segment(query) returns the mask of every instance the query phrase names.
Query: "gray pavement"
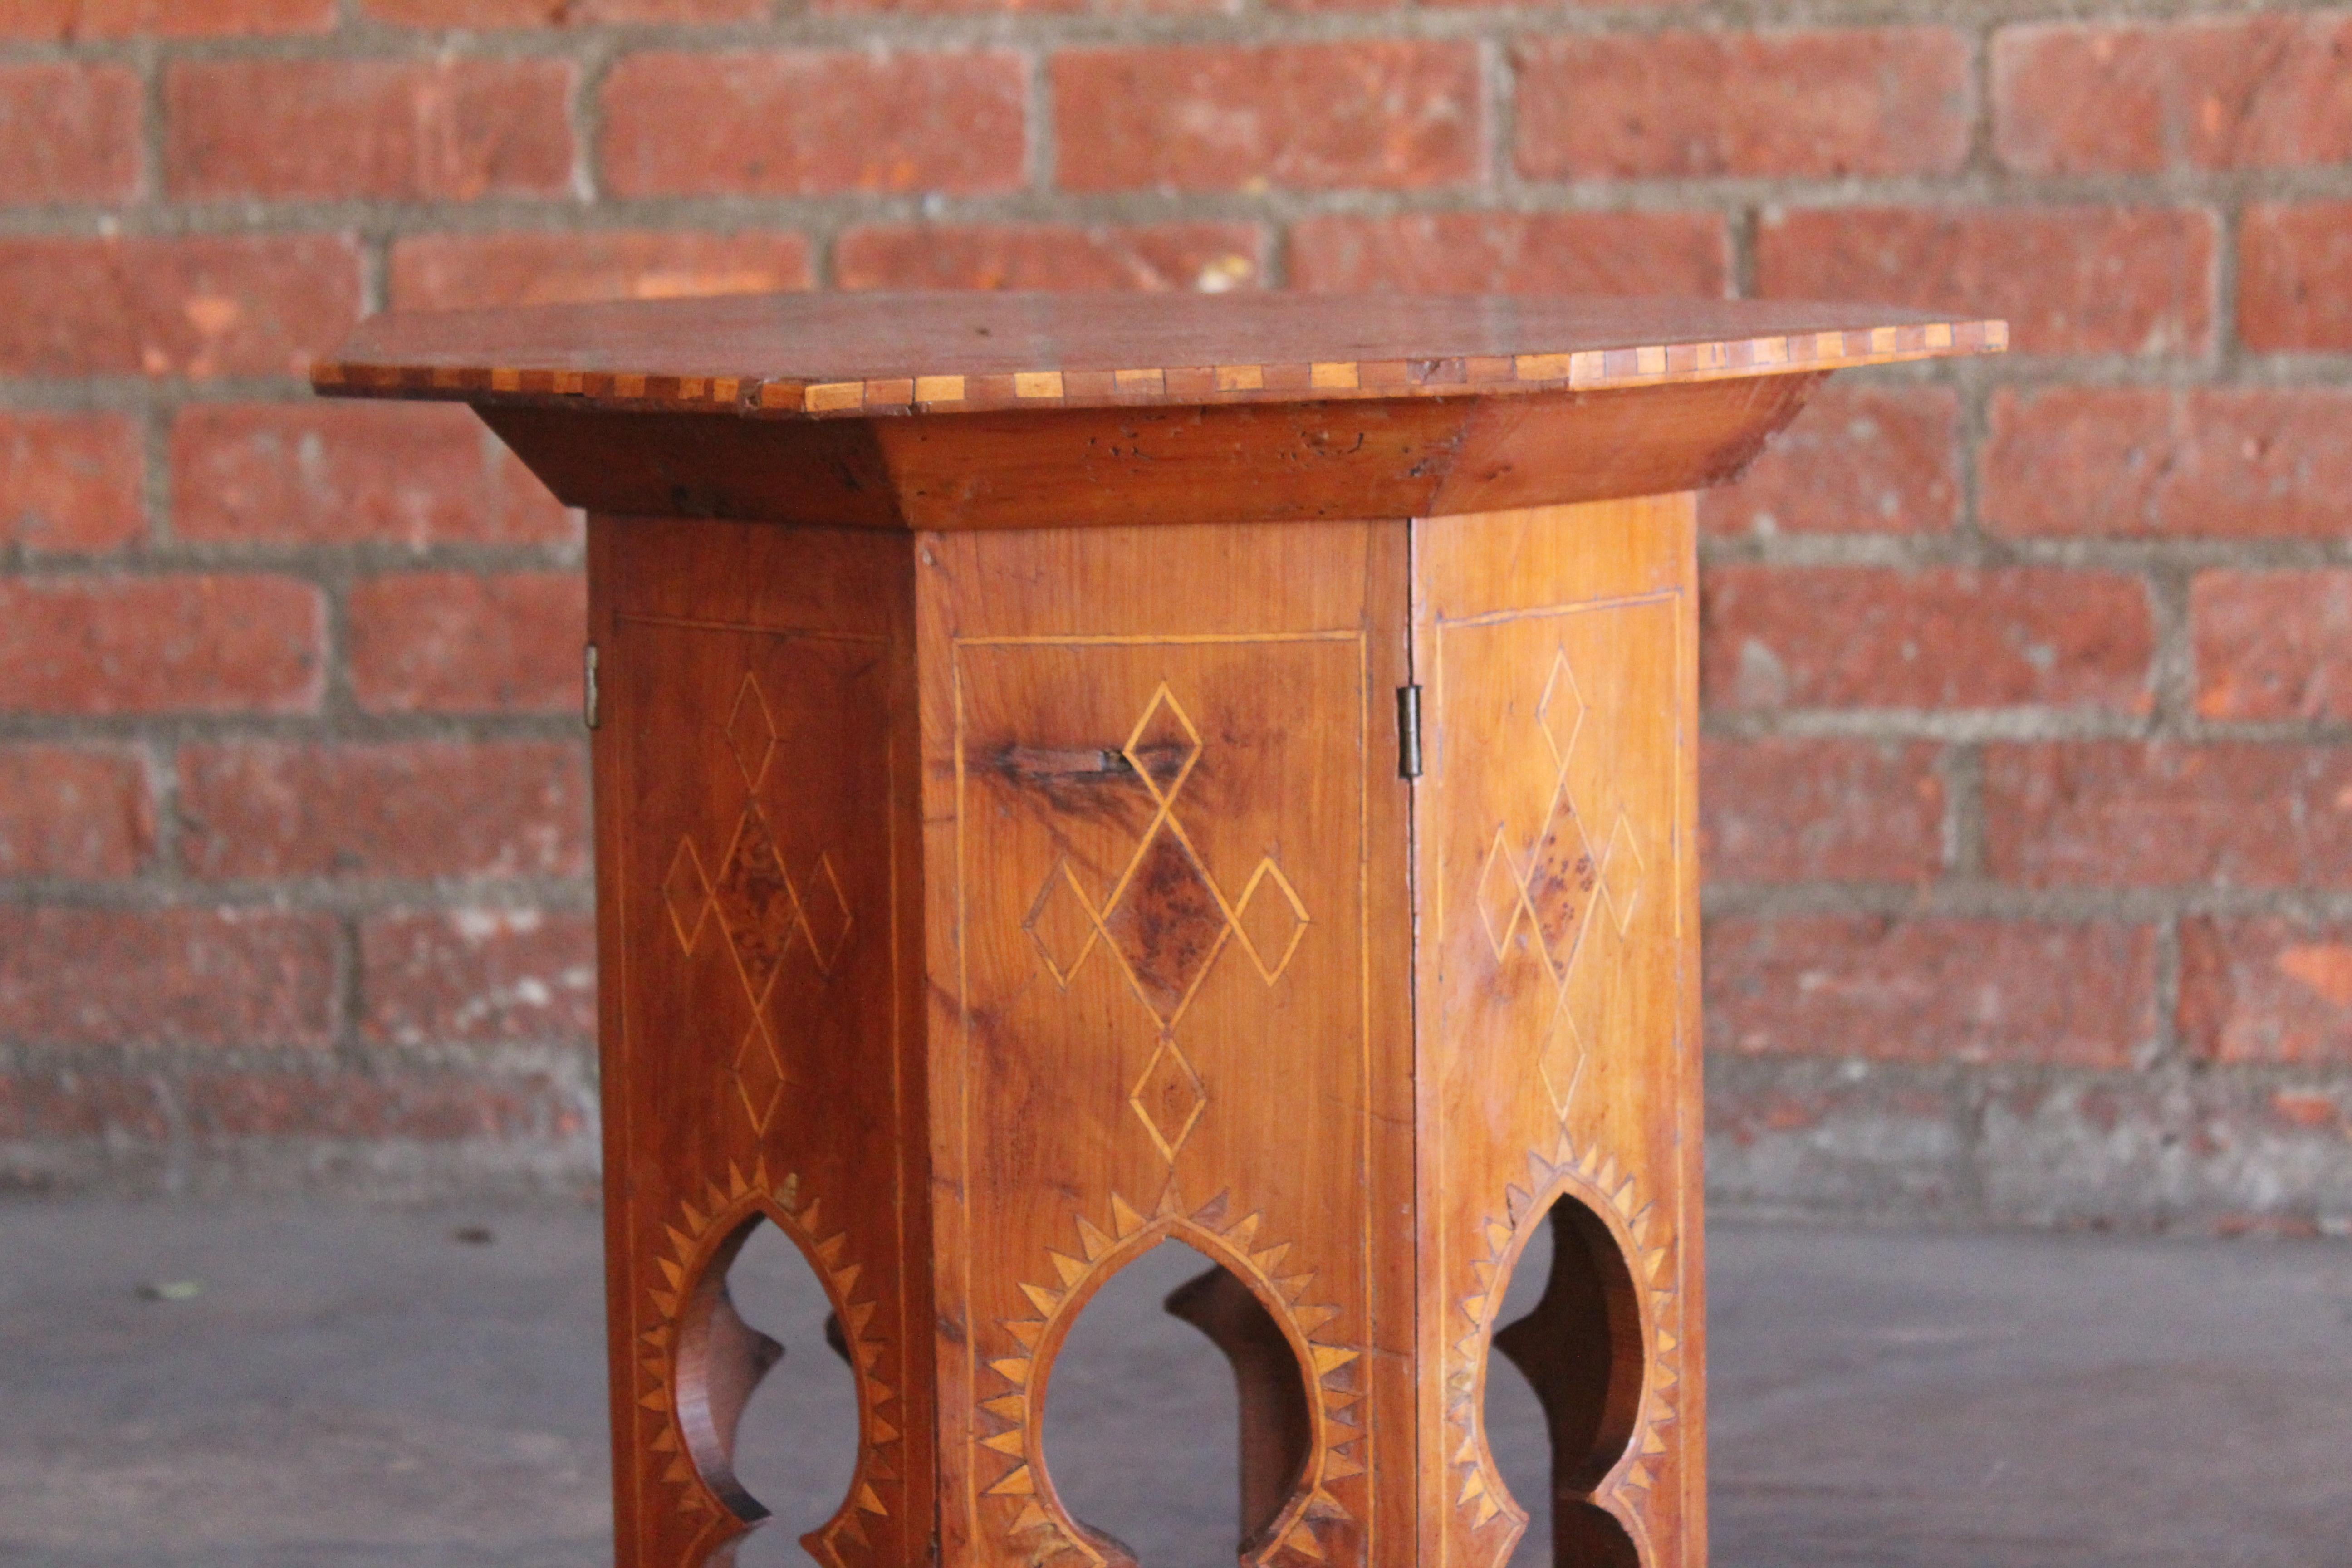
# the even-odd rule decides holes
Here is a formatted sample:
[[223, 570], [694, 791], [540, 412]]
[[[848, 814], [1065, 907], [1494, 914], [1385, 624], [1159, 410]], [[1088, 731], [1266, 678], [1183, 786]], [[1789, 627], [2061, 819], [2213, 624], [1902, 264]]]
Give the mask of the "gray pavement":
[[[37, 1568], [588, 1568], [609, 1560], [596, 1221], [587, 1212], [0, 1205], [0, 1563]], [[1715, 1561], [1725, 1568], [2346, 1568], [2352, 1563], [2352, 1246], [1967, 1236], [1728, 1226], [1713, 1235]], [[1199, 1261], [1170, 1246], [1119, 1276], [1078, 1326], [1057, 1372], [1047, 1451], [1076, 1510], [1138, 1546], [1147, 1568], [1228, 1568], [1232, 1508], [1232, 1397], [1214, 1352], [1156, 1305]], [[791, 1348], [745, 1421], [744, 1479], [791, 1526], [811, 1523], [839, 1493], [849, 1407], [846, 1376], [814, 1338], [820, 1310], [781, 1243], [740, 1263], [743, 1310]], [[1508, 1471], [1538, 1455], [1527, 1400], [1496, 1394], [1496, 1444]], [[806, 1562], [779, 1529], [743, 1564]]]

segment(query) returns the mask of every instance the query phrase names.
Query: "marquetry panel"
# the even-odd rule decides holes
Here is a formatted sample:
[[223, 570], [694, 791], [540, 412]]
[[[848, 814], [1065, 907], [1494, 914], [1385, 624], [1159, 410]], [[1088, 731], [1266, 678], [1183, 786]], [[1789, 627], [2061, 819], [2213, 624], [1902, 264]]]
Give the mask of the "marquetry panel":
[[1559, 1510], [1598, 1509], [1593, 1524], [1648, 1568], [1703, 1562], [1702, 1471], [1688, 1342], [1698, 1317], [1696, 1026], [1689, 1005], [1694, 869], [1688, 851], [1692, 729], [1690, 506], [1681, 497], [1424, 521], [1416, 532], [1416, 669], [1424, 690], [1426, 769], [1414, 805], [1423, 907], [1421, 1073], [1424, 1556], [1444, 1568], [1499, 1568], [1540, 1499], [1509, 1497], [1493, 1461], [1481, 1418], [1500, 1303], [1529, 1231], [1556, 1202], [1577, 1205], [1582, 1232], [1625, 1283], [1596, 1348], [1518, 1342], [1515, 1350], [1574, 1382], [1576, 1355], [1610, 1359], [1609, 1399], [1623, 1408], [1600, 1424], [1606, 1452], [1565, 1457]]
[[[626, 820], [605, 819], [599, 871], [607, 929], [605, 1091], [613, 1242], [631, 1285], [614, 1303], [624, 1552], [640, 1563], [699, 1564], [761, 1515], [729, 1473], [703, 1408], [741, 1400], [760, 1367], [696, 1368], [684, 1348], [712, 1342], [719, 1279], [751, 1223], [775, 1223], [825, 1282], [856, 1379], [860, 1410], [857, 1472], [837, 1511], [804, 1542], [824, 1568], [902, 1563], [928, 1531], [928, 1342], [926, 1298], [907, 1255], [919, 1245], [920, 1169], [904, 1157], [911, 1104], [899, 1064], [909, 1035], [901, 863], [913, 850], [894, 784], [914, 766], [900, 679], [907, 622], [884, 594], [840, 606], [793, 605], [790, 579], [768, 573], [762, 531], [718, 527], [686, 534], [654, 523], [598, 519], [599, 789], [632, 802]], [[888, 582], [887, 541], [841, 543], [835, 577]], [[727, 595], [697, 591], [710, 578], [736, 581]], [[805, 540], [803, 571], [826, 564]], [[791, 1352], [829, 1354], [814, 1338]]]
[[973, 1562], [1092, 1565], [1118, 1554], [1060, 1507], [1040, 1445], [1054, 1351], [1108, 1272], [1161, 1237], [1181, 1237], [1233, 1270], [1274, 1317], [1311, 1392], [1307, 1464], [1286, 1504], [1243, 1553], [1253, 1563], [1365, 1563], [1382, 1551], [1370, 1472], [1410, 1463], [1410, 1404], [1372, 1348], [1410, 1340], [1397, 1256], [1365, 1240], [1396, 1233], [1411, 1175], [1400, 1122], [1410, 1065], [1402, 1029], [1403, 845], [1391, 724], [1404, 608], [1401, 525], [929, 537], [921, 580], [926, 714], [933, 975], [934, 1085], [941, 1312], [970, 1336], [942, 1357], [944, 1508]]

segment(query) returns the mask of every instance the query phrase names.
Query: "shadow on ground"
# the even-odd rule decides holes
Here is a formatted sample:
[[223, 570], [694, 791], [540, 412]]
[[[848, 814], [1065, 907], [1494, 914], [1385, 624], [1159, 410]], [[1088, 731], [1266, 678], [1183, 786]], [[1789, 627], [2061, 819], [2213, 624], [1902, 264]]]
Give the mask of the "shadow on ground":
[[[0, 1563], [14, 1568], [588, 1568], [609, 1558], [597, 1221], [586, 1212], [417, 1213], [31, 1205], [0, 1209]], [[1730, 1227], [1713, 1236], [1714, 1562], [1731, 1568], [2325, 1568], [2352, 1560], [2352, 1247]], [[1137, 1547], [1146, 1568], [1229, 1568], [1234, 1520], [1233, 1397], [1216, 1352], [1157, 1305], [1201, 1260], [1167, 1247], [1129, 1268], [1082, 1321], [1055, 1380], [1047, 1455], [1075, 1510]], [[814, 1284], [790, 1255], [743, 1266], [744, 1314], [786, 1342], [785, 1360], [745, 1419], [743, 1475], [779, 1517], [743, 1568], [806, 1563], [791, 1540], [837, 1502], [845, 1463], [846, 1375], [823, 1347]], [[1539, 1462], [1531, 1404], [1497, 1384], [1495, 1443], [1508, 1473]]]

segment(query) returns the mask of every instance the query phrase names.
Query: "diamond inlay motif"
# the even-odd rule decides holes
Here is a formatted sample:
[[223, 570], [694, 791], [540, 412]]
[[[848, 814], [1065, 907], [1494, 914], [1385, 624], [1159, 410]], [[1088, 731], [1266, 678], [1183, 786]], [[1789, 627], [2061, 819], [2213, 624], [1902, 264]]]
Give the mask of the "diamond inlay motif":
[[1202, 748], [1198, 732], [1163, 682], [1131, 732], [1121, 752], [1147, 783], [1156, 800], [1171, 804], [1200, 755]]
[[740, 1043], [733, 1060], [732, 1070], [737, 1088], [755, 1130], [764, 1133], [782, 1096], [785, 1072], [780, 1054], [762, 1017], [755, 1016], [752, 1025]]
[[1563, 997], [1555, 1008], [1538, 1063], [1538, 1074], [1558, 1116], [1565, 1118], [1584, 1064], [1585, 1053], [1570, 1008]]
[[1620, 936], [1624, 935], [1630, 928], [1644, 868], [1629, 819], [1621, 812], [1615, 822], [1605, 854], [1600, 876], [1601, 889], [1611, 908]]
[[1542, 730], [1559, 768], [1566, 770], [1587, 712], [1587, 706], [1562, 649], [1559, 651], [1536, 710], [1537, 722]]
[[778, 739], [763, 694], [752, 674], [746, 672], [725, 729], [726, 740], [749, 788], [757, 791], [763, 780]]
[[763, 1003], [800, 925], [796, 902], [764, 814], [753, 804], [741, 819], [716, 889], [718, 906], [754, 1005]]
[[712, 889], [690, 840], [681, 839], [662, 887], [665, 904], [683, 949], [691, 955], [714, 902]]
[[1131, 856], [1099, 904], [1091, 900], [1066, 858], [1056, 858], [1021, 922], [1045, 968], [1066, 991], [1097, 952], [1108, 952], [1156, 1026], [1156, 1047], [1129, 1101], [1162, 1155], [1172, 1161], [1208, 1105], [1208, 1090], [1173, 1037], [1181, 1020], [1224, 949], [1235, 940], [1269, 986], [1281, 980], [1312, 923], [1306, 903], [1270, 855], [1261, 858], [1237, 900], [1230, 899], [1202, 860], [1178, 812], [1179, 799], [1204, 751], [1199, 729], [1165, 682], [1160, 683], [1119, 750], [1154, 808]]
[[1129, 1102], [1164, 1157], [1172, 1161], [1204, 1110], [1207, 1097], [1197, 1073], [1173, 1040], [1162, 1038], [1129, 1095]]
[[1235, 905], [1235, 920], [1241, 937], [1264, 978], [1269, 984], [1280, 977], [1305, 934], [1308, 918], [1303, 902], [1280, 868], [1270, 860], [1263, 860]]
[[[1553, 986], [1554, 1005], [1538, 1056], [1537, 1069], [1558, 1115], [1564, 1122], [1588, 1053], [1570, 1004], [1570, 985], [1580, 963], [1621, 966], [1645, 869], [1633, 825], [1622, 809], [1616, 812], [1605, 844], [1596, 850], [1570, 782], [1570, 765], [1591, 710], [1562, 648], [1557, 650], [1532, 716], [1553, 765], [1552, 786], [1541, 829], [1522, 854], [1498, 827], [1480, 867], [1473, 900], [1496, 961], [1505, 963], [1516, 950], [1530, 953]], [[1585, 959], [1596, 903], [1606, 907], [1614, 938], [1606, 955]]]
[[692, 955], [713, 923], [720, 930], [754, 1016], [728, 1068], [754, 1129], [765, 1133], [782, 1100], [786, 1082], [782, 1054], [770, 1029], [765, 1011], [777, 978], [797, 948], [821, 978], [835, 973], [852, 935], [855, 917], [830, 853], [820, 853], [798, 879], [793, 876], [760, 794], [779, 742], [772, 713], [756, 677], [745, 672], [723, 730], [727, 743], [750, 793], [713, 879], [693, 838], [682, 837], [661, 884], [663, 900], [683, 950]]

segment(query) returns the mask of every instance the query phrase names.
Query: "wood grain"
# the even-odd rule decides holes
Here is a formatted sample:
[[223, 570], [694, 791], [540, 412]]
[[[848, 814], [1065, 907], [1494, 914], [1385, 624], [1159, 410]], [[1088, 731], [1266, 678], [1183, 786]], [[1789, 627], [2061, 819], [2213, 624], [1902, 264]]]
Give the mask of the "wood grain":
[[1439, 399], [932, 416], [858, 421], [780, 422], [543, 407], [485, 406], [482, 416], [562, 500], [595, 511], [656, 512], [860, 528], [1007, 529], [1426, 516], [1651, 494], [1718, 483], [1733, 476], [1799, 411], [1821, 377], [1811, 373], [1600, 393], [1554, 393], [1516, 399]]
[[812, 419], [998, 410], [1479, 397], [1746, 378], [2006, 350], [2006, 323], [1878, 307], [1750, 301], [1449, 298], [1415, 296], [933, 293], [782, 295], [387, 315], [365, 322], [311, 374], [321, 393]]

